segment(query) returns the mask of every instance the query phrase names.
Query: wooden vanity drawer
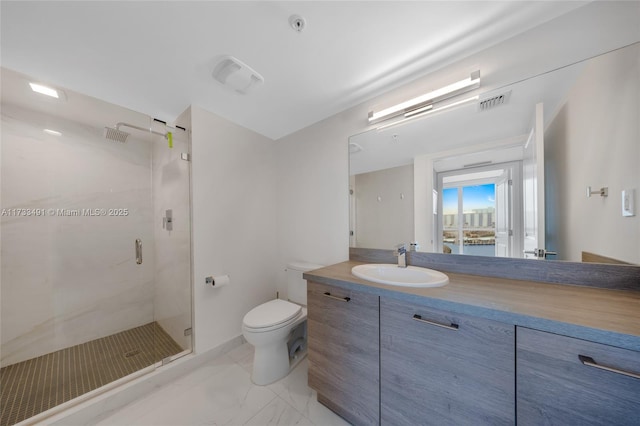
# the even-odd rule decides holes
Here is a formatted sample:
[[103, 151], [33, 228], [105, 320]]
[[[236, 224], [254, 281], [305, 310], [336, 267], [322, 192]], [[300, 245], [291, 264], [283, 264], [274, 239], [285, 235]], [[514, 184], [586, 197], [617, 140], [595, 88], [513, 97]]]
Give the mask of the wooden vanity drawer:
[[518, 425], [640, 425], [640, 352], [618, 348], [550, 333], [517, 327], [517, 389]]
[[515, 424], [515, 326], [508, 324], [434, 309], [382, 297], [380, 302], [381, 352], [381, 425], [496, 425]]
[[318, 392], [318, 400], [352, 423], [358, 425], [379, 425], [379, 296], [353, 291], [314, 282], [308, 282], [308, 336], [309, 386]]

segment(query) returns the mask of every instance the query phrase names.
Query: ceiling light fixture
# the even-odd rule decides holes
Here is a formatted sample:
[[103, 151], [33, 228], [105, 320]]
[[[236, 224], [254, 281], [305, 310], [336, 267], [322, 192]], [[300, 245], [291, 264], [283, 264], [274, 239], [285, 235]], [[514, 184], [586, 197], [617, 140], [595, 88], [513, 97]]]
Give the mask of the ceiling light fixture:
[[35, 92], [55, 98], [59, 98], [59, 95], [57, 90], [40, 84], [30, 82], [29, 84], [32, 90]]
[[475, 89], [480, 86], [480, 71], [477, 70], [471, 73], [469, 77], [459, 81], [398, 104], [392, 106], [376, 112], [369, 111], [368, 122], [373, 123], [403, 115], [407, 118], [412, 117], [416, 117], [427, 111], [433, 110], [433, 104], [435, 103]]

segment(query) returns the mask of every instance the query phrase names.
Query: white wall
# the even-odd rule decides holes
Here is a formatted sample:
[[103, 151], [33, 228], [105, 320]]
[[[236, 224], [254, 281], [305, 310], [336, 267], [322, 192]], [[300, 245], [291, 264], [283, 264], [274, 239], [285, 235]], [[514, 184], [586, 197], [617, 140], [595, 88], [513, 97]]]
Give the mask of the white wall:
[[356, 199], [356, 246], [363, 248], [378, 248], [385, 247], [390, 249], [400, 243], [408, 244], [414, 240], [414, 165], [406, 165], [372, 172], [355, 175], [355, 183], [353, 188]]
[[327, 265], [340, 262], [348, 259], [349, 228], [348, 208], [349, 200], [348, 187], [349, 183], [347, 137], [356, 132], [360, 125], [358, 118], [365, 112], [355, 109], [329, 118], [279, 140], [277, 144], [277, 182], [278, 194], [277, 198], [278, 214], [277, 220], [278, 232], [278, 289], [281, 293], [281, 298], [286, 298], [286, 291], [284, 269], [288, 262], [295, 260]]
[[[637, 79], [640, 74], [640, 45], [635, 45], [591, 60], [568, 94], [567, 98], [545, 133], [545, 151], [548, 194], [546, 200], [556, 206], [553, 210], [556, 214], [547, 214], [547, 246], [556, 251], [563, 260], [580, 261], [582, 250], [633, 263], [640, 263], [640, 213], [633, 217], [623, 217], [621, 211], [622, 189], [635, 189], [637, 195], [640, 190], [640, 123], [638, 115], [640, 108], [640, 87]], [[586, 197], [586, 186], [595, 190], [607, 185], [609, 192], [608, 197]]]
[[[276, 161], [273, 141], [193, 105], [191, 112], [192, 128], [192, 193], [194, 285], [194, 318], [195, 352], [202, 353], [240, 335], [243, 316], [253, 307], [275, 297], [276, 279]], [[217, 289], [205, 286], [205, 276], [223, 274], [231, 275], [231, 285]]]
[[348, 160], [347, 141], [350, 136], [370, 129], [366, 120], [369, 110], [375, 106], [379, 108], [410, 98], [424, 90], [451, 83], [451, 75], [462, 75], [480, 66], [484, 88], [494, 88], [629, 44], [640, 39], [640, 28], [637, 24], [637, 17], [640, 12], [640, 2], [594, 2], [527, 32], [455, 63], [436, 69], [414, 82], [395, 89], [381, 96], [330, 117], [288, 136], [278, 140], [278, 230], [279, 264], [282, 268], [288, 260], [299, 259], [327, 264], [347, 260], [349, 239]]

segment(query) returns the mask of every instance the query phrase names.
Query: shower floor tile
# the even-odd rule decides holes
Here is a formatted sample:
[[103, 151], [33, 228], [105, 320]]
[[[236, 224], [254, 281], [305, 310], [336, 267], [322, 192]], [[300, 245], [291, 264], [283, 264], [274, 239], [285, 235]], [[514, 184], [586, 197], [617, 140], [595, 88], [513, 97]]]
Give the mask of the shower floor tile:
[[169, 356], [175, 355], [183, 350], [155, 321], [148, 324], [8, 366], [0, 369], [0, 426], [12, 425], [151, 365]]

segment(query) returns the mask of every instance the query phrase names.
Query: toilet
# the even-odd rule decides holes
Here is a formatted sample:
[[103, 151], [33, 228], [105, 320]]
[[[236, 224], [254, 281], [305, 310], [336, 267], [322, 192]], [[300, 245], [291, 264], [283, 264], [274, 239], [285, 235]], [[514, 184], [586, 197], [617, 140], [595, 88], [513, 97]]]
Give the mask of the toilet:
[[255, 350], [251, 380], [258, 385], [266, 385], [274, 382], [286, 376], [293, 367], [306, 355], [307, 339], [306, 326], [307, 312], [306, 305], [307, 301], [306, 282], [301, 275], [305, 272], [320, 268], [321, 265], [305, 263], [291, 263], [286, 266], [287, 293], [289, 301], [278, 299], [272, 300], [255, 307], [244, 316], [242, 328], [243, 335], [247, 342], [254, 346]]

